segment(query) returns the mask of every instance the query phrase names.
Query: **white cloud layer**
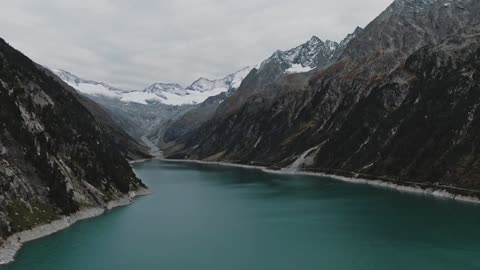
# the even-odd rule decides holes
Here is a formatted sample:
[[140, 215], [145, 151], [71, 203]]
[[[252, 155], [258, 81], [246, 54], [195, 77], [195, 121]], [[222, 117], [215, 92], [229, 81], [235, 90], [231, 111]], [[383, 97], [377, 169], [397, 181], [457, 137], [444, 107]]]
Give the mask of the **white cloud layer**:
[[357, 26], [363, 27], [388, 6], [393, 0], [241, 0], [81, 0], [16, 0], [3, 2], [0, 11], [0, 37], [41, 64], [51, 67], [65, 69], [89, 79], [107, 82], [115, 86], [132, 89], [142, 88], [154, 82], [177, 82], [185, 85], [200, 77], [219, 78], [248, 65], [255, 65], [272, 54], [276, 49], [287, 49], [302, 43], [315, 34], [322, 39], [340, 40]]

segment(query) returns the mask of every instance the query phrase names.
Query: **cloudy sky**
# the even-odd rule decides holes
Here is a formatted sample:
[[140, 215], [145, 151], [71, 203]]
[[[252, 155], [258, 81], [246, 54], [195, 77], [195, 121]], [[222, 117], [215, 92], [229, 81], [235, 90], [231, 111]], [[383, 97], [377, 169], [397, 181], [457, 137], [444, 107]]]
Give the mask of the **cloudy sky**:
[[388, 6], [393, 0], [182, 0], [19, 0], [3, 2], [0, 11], [0, 36], [37, 62], [50, 67], [64, 69], [85, 78], [109, 83], [115, 86], [131, 89], [140, 89], [154, 82], [177, 82], [186, 86], [199, 77], [220, 78], [245, 66], [255, 65], [272, 54], [277, 49], [288, 49], [304, 42], [314, 34], [323, 39], [340, 40], [357, 26], [364, 26]]

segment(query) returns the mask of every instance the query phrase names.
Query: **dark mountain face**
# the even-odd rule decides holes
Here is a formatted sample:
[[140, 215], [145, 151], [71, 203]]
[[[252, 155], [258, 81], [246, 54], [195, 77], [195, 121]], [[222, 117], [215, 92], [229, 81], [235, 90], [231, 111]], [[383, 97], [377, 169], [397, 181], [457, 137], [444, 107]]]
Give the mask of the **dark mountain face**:
[[304, 84], [309, 80], [307, 76], [288, 75], [298, 73], [294, 67], [307, 70], [312, 70], [326, 67], [337, 61], [344, 51], [348, 43], [362, 31], [362, 28], [357, 28], [354, 33], [348, 35], [344, 40], [339, 43], [330, 40], [324, 41], [315, 36], [305, 43], [292, 49], [285, 51], [277, 51], [269, 58], [262, 62], [257, 69], [253, 69], [243, 81], [238, 90], [233, 91], [210, 98], [180, 118], [174, 119], [165, 131], [160, 147], [169, 151], [168, 148], [175, 140], [177, 144], [182, 144], [187, 134], [188, 134], [213, 118], [220, 118], [238, 109], [252, 96], [261, 92], [265, 95], [270, 95], [271, 87], [271, 83], [277, 80], [282, 81], [288, 81], [285, 76], [296, 79], [300, 84]]
[[343, 53], [349, 42], [360, 33], [363, 29], [357, 28], [355, 32], [347, 36], [342, 42], [338, 43], [330, 40], [324, 41], [315, 36], [305, 43], [292, 49], [285, 51], [277, 51], [269, 58], [264, 61], [258, 68], [253, 70], [241, 85], [238, 92], [235, 97], [230, 99], [223, 105], [224, 108], [233, 106], [232, 102], [237, 103], [233, 107], [237, 107], [241, 102], [252, 95], [261, 92], [271, 83], [291, 73], [300, 73], [295, 71], [289, 71], [295, 66], [302, 67], [308, 70], [320, 69], [325, 68], [336, 62]]
[[329, 66], [306, 73], [280, 76], [270, 83], [258, 84], [254, 74], [246, 78], [239, 90], [222, 104], [212, 119], [186, 136], [168, 153], [171, 157], [249, 163], [350, 175], [362, 174], [366, 177], [407, 180], [431, 184], [442, 184], [459, 187], [480, 188], [476, 149], [478, 144], [477, 115], [479, 79], [479, 49], [480, 1], [413, 0], [409, 1], [395, 1], [391, 6], [350, 41], [337, 61]]
[[[152, 156], [149, 153], [150, 149], [137, 139], [128, 133], [126, 127], [137, 126], [133, 122], [119, 114], [115, 114], [109, 111], [89, 98], [80, 94], [51, 71], [48, 69], [40, 67], [46, 75], [50, 76], [65, 88], [69, 90], [78, 100], [94, 117], [98, 123], [102, 125], [112, 139], [117, 150], [121, 152], [124, 157], [130, 160], [149, 158]], [[69, 75], [79, 80], [81, 79], [67, 72], [63, 73]]]
[[478, 1], [472, 0], [462, 0], [458, 1], [444, 0], [395, 0], [388, 8], [366, 27], [365, 31], [360, 34], [349, 44], [345, 50], [344, 56], [348, 56], [355, 59], [360, 59], [371, 54], [380, 53], [402, 53], [405, 57], [427, 44], [437, 44], [446, 38], [455, 35], [459, 35], [478, 31], [478, 11], [479, 5]]
[[163, 135], [163, 139], [164, 145], [162, 145], [162, 149], [166, 147], [172, 142], [183, 137], [190, 132], [197, 129], [214, 116], [217, 109], [222, 102], [235, 91], [229, 91], [216, 96], [210, 97], [208, 99], [186, 113], [180, 119], [173, 121], [168, 127]]
[[[124, 148], [129, 157], [138, 157], [143, 154], [145, 146], [160, 145], [164, 144], [163, 137], [167, 128], [189, 111], [198, 107], [206, 98], [236, 89], [245, 76], [250, 72], [251, 68], [246, 67], [220, 79], [214, 80], [201, 78], [185, 88], [177, 84], [155, 83], [142, 90], [123, 90], [101, 82], [83, 79], [65, 70], [51, 69], [55, 74], [68, 85], [75, 89], [88, 100], [94, 100], [96, 108], [90, 111], [95, 112], [101, 109], [107, 112], [109, 119], [105, 119], [104, 114], [94, 114], [98, 119], [106, 121], [109, 126], [115, 127], [113, 134], [118, 141], [128, 141]], [[117, 132], [123, 130], [123, 134]], [[158, 146], [153, 146], [154, 150]]]
[[317, 149], [317, 157], [312, 167], [321, 168], [330, 168], [403, 179], [409, 179], [472, 188], [480, 188], [480, 177], [477, 164], [479, 160], [477, 153], [479, 118], [477, 108], [480, 103], [480, 58], [480, 36], [474, 37], [459, 37], [448, 40], [437, 46], [426, 46], [411, 55], [405, 62], [404, 66], [397, 69], [380, 84], [374, 86], [368, 96], [359, 100], [345, 117], [342, 124], [337, 126], [328, 137], [323, 137], [327, 141]]
[[129, 165], [120, 152], [118, 146], [111, 138], [111, 130], [104, 123], [98, 122], [94, 115], [84, 106], [88, 102], [80, 100], [71, 88], [66, 87], [53, 77], [48, 75], [43, 69], [0, 39], [0, 208], [0, 236], [4, 237], [11, 234], [55, 219], [61, 214], [69, 214], [86, 207], [97, 206], [104, 206], [108, 201], [120, 198], [144, 186], [134, 174]]

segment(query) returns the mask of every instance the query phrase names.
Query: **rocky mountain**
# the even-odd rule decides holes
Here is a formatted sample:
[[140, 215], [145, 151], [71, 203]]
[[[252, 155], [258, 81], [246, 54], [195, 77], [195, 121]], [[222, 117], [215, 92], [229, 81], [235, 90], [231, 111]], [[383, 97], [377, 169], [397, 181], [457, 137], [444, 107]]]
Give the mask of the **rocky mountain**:
[[[122, 127], [123, 126], [115, 121], [110, 113], [100, 105], [83, 95], [79, 95], [76, 90], [66, 83], [50, 70], [42, 67], [44, 72], [66, 88], [75, 93], [78, 99], [92, 114], [98, 122], [102, 124], [109, 132], [110, 136], [113, 140], [117, 149], [121, 152], [123, 156], [130, 160], [143, 159], [151, 157], [150, 152], [150, 148], [144, 144], [141, 140], [135, 138], [126, 132]], [[122, 119], [120, 120], [128, 123], [128, 120]]]
[[308, 72], [275, 76], [278, 72], [255, 70], [246, 78], [239, 89], [221, 104], [211, 119], [178, 140], [166, 153], [172, 158], [198, 159], [262, 165], [277, 168], [323, 172], [341, 175], [379, 179], [436, 189], [445, 189], [458, 193], [469, 193], [480, 188], [479, 157], [478, 153], [480, 118], [477, 108], [480, 103], [479, 89], [480, 69], [480, 2], [472, 0], [396, 0], [363, 30], [349, 37], [337, 59], [325, 66]]
[[[216, 89], [220, 93], [226, 92], [229, 90], [238, 88], [245, 77], [249, 74], [252, 69], [251, 67], [246, 67], [236, 72], [226, 76], [225, 78], [217, 80], [210, 80], [205, 78], [201, 78], [196, 81], [186, 88], [186, 90], [192, 91], [205, 92], [209, 92]], [[220, 92], [221, 88], [224, 90]], [[215, 95], [210, 95], [213, 96]]]
[[[181, 117], [169, 124], [164, 133], [165, 135], [161, 141], [165, 143], [159, 145], [162, 149], [167, 148], [175, 141], [182, 141], [183, 137], [211, 119], [215, 114], [218, 108], [226, 110], [236, 107], [242, 101], [252, 94], [263, 89], [263, 86], [276, 80], [285, 75], [306, 72], [318, 68], [322, 68], [334, 63], [343, 52], [348, 42], [361, 32], [362, 28], [357, 28], [354, 33], [350, 34], [343, 40], [339, 43], [329, 40], [323, 41], [315, 36], [305, 43], [289, 50], [283, 51], [278, 50], [270, 57], [264, 61], [249, 73], [247, 81], [237, 96], [233, 99], [227, 100], [234, 92], [228, 92], [217, 96], [211, 97], [204, 102]], [[236, 80], [235, 89], [240, 87], [243, 81], [247, 76], [246, 72], [241, 80]], [[226, 100], [226, 104], [221, 104]], [[198, 87], [194, 89], [202, 89]]]
[[0, 200], [0, 237], [4, 238], [9, 235], [57, 219], [62, 215], [67, 215], [89, 207], [105, 207], [109, 202], [130, 196], [129, 194], [145, 187], [134, 173], [111, 136], [112, 128], [96, 119], [93, 113], [85, 106], [86, 102], [71, 88], [59, 82], [57, 78], [0, 39]]
[[69, 72], [62, 70], [53, 70], [63, 81], [74, 88], [82, 95], [94, 101], [107, 111], [115, 123], [127, 132], [135, 140], [140, 141], [144, 141], [149, 145], [151, 140], [156, 144], [161, 144], [164, 132], [167, 127], [176, 120], [192, 109], [198, 107], [200, 103], [213, 96], [221, 96], [228, 91], [232, 91], [238, 87], [245, 76], [250, 72], [251, 68], [247, 67], [218, 80], [212, 80], [201, 78], [185, 88], [177, 84], [156, 83], [142, 90], [124, 90], [113, 87], [105, 83], [97, 82], [83, 79]]
[[326, 67], [337, 61], [339, 56], [342, 54], [350, 40], [351, 40], [363, 30], [361, 28], [357, 28], [354, 33], [350, 34], [343, 40], [339, 43], [329, 40], [323, 41], [319, 38], [315, 36], [305, 43], [295, 48], [285, 51], [277, 51], [260, 65], [259, 70], [266, 69], [270, 66], [274, 65], [281, 69], [282, 71], [290, 74], [295, 73], [307, 72], [316, 68], [321, 68]]
[[245, 76], [250, 72], [251, 68], [247, 67], [216, 81], [203, 78], [199, 79], [189, 86], [185, 88], [177, 84], [155, 83], [142, 90], [124, 90], [113, 87], [105, 83], [88, 80], [83, 79], [67, 71], [56, 69], [52, 69], [53, 72], [68, 84], [78, 90], [80, 93], [88, 96], [95, 100], [97, 98], [110, 98], [125, 103], [134, 103], [146, 105], [156, 103], [175, 106], [199, 104], [208, 98], [238, 87]]
[[165, 144], [160, 144], [159, 147], [163, 148], [167, 147], [170, 143], [184, 136], [190, 132], [198, 128], [214, 116], [217, 109], [222, 102], [226, 99], [233, 94], [233, 91], [229, 91], [216, 96], [210, 97], [205, 101], [200, 104], [196, 107], [191, 109], [179, 118], [169, 124], [165, 130], [162, 141]]

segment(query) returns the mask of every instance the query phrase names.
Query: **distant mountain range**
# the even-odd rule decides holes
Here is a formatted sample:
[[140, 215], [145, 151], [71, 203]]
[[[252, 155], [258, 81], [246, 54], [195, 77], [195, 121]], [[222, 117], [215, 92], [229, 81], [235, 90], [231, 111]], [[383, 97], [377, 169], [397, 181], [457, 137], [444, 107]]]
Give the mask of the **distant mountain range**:
[[[114, 120], [135, 138], [144, 138], [163, 149], [167, 157], [264, 165], [276, 168], [325, 172], [350, 176], [361, 175], [371, 178], [399, 181], [414, 181], [419, 185], [434, 188], [440, 186], [480, 188], [475, 164], [480, 158], [476, 153], [477, 138], [475, 131], [477, 120], [477, 97], [475, 93], [478, 68], [476, 58], [480, 28], [480, 1], [420, 0], [397, 0], [363, 29], [358, 27], [341, 42], [325, 41], [315, 37], [293, 49], [275, 52], [267, 59], [252, 69], [248, 68], [218, 81], [202, 79], [185, 88], [175, 84], [157, 84], [140, 91], [122, 91], [97, 82], [84, 89], [73, 79], [77, 89], [100, 104], [110, 112]], [[72, 84], [72, 78], [64, 76], [67, 83]]]
[[258, 69], [261, 69], [273, 64], [282, 67], [288, 74], [307, 72], [316, 68], [325, 67], [335, 62], [343, 52], [350, 40], [351, 40], [363, 30], [361, 28], [357, 28], [354, 33], [350, 34], [339, 43], [329, 40], [323, 41], [319, 38], [315, 36], [305, 43], [295, 48], [285, 51], [277, 51], [260, 65]]
[[100, 104], [111, 113], [113, 119], [131, 135], [138, 140], [148, 140], [163, 147], [171, 141], [194, 129], [209, 119], [219, 106], [227, 97], [232, 95], [251, 71], [256, 70], [258, 80], [270, 82], [281, 75], [299, 73], [327, 66], [336, 61], [343, 51], [346, 45], [362, 29], [358, 28], [354, 33], [349, 35], [339, 43], [328, 40], [324, 42], [319, 38], [314, 36], [305, 43], [286, 51], [277, 51], [272, 55], [254, 68], [246, 67], [221, 79], [215, 80], [200, 78], [187, 87], [172, 83], [155, 83], [142, 90], [127, 90], [114, 87], [102, 82], [98, 82], [81, 78], [67, 71], [56, 69], [51, 69], [54, 73], [80, 93]]
[[115, 99], [125, 103], [135, 103], [147, 105], [153, 103], [158, 103], [175, 106], [188, 105], [194, 105], [205, 101], [208, 97], [217, 95], [223, 92], [226, 92], [233, 88], [238, 88], [242, 80], [250, 71], [251, 67], [246, 67], [219, 80], [212, 80], [201, 78], [196, 81], [189, 86], [185, 88], [178, 84], [160, 83], [155, 83], [148, 87], [142, 90], [125, 90], [113, 87], [105, 83], [83, 79], [67, 71], [58, 69], [52, 69], [53, 72], [68, 84], [76, 89], [82, 94], [92, 97], [92, 98], [99, 97]]
[[314, 38], [305, 44], [288, 52], [277, 52], [257, 69], [252, 70], [235, 93], [223, 101], [200, 126], [180, 134], [167, 130], [168, 147], [164, 148], [166, 155], [172, 158], [194, 159], [259, 165], [292, 170], [302, 170], [373, 179], [380, 179], [405, 185], [414, 185], [429, 189], [446, 189], [455, 193], [470, 193], [461, 188], [480, 189], [480, 182], [478, 146], [480, 142], [479, 84], [480, 68], [478, 57], [480, 53], [480, 1], [464, 0], [396, 0], [364, 29], [358, 28], [341, 43], [321, 42]]
[[[200, 78], [187, 87], [183, 87], [175, 83], [155, 83], [142, 90], [126, 90], [113, 87], [106, 83], [84, 79], [71, 73], [71, 72], [59, 69], [50, 69], [59, 77], [68, 84], [76, 89], [82, 94], [89, 96], [93, 98], [98, 97], [115, 99], [127, 103], [136, 103], [146, 105], [153, 103], [176, 106], [200, 104], [209, 98], [239, 87], [244, 78], [252, 71], [253, 67], [246, 67], [221, 79], [213, 80], [204, 78]], [[307, 42], [289, 50], [283, 51], [278, 50], [270, 57], [257, 66], [256, 69], [263, 70], [269, 70], [273, 66], [279, 70], [275, 73], [282, 74], [284, 73], [289, 74], [307, 72], [319, 67], [324, 67], [334, 63], [341, 54], [350, 40], [362, 30], [358, 27], [355, 32], [349, 35], [339, 43], [329, 40], [323, 41], [319, 38], [314, 36]]]
[[315, 37], [294, 49], [277, 52], [254, 68], [246, 68], [219, 80], [200, 79], [185, 88], [177, 84], [156, 83], [142, 90], [122, 90], [103, 83], [82, 79], [66, 71], [54, 70], [55, 74], [32, 61], [0, 38], [0, 238], [47, 223], [86, 208], [105, 209], [113, 201], [127, 198], [146, 187], [135, 175], [125, 158], [149, 158], [144, 146], [160, 147], [168, 158], [214, 161], [262, 166], [277, 170], [317, 172], [359, 178], [384, 180], [386, 186], [396, 185], [411, 186], [442, 194], [448, 191], [458, 196], [480, 196], [480, 0], [397, 0], [363, 29], [358, 28], [341, 42], [323, 41]]
[[[172, 146], [175, 142], [180, 143], [184, 140], [184, 136], [198, 128], [203, 124], [212, 119], [215, 115], [220, 116], [228, 113], [228, 111], [237, 108], [240, 104], [258, 91], [262, 91], [263, 87], [278, 79], [290, 74], [303, 73], [318, 69], [324, 68], [334, 63], [343, 52], [350, 40], [351, 40], [363, 30], [358, 28], [351, 34], [347, 35], [347, 37], [339, 43], [330, 40], [322, 41], [319, 37], [314, 36], [305, 43], [289, 50], [283, 51], [278, 50], [251, 71], [242, 84], [239, 89], [243, 89], [241, 92], [229, 92], [223, 95], [215, 96], [208, 99], [200, 105], [193, 108], [177, 119], [170, 121], [168, 125], [164, 127], [161, 134], [157, 134], [157, 142], [162, 142], [159, 147], [166, 148]], [[234, 94], [235, 93], [235, 98], [227, 99]]]
[[251, 68], [246, 67], [221, 79], [213, 80], [202, 78], [198, 79], [189, 86], [184, 88], [178, 84], [162, 83], [155, 83], [142, 90], [127, 90], [114, 87], [102, 82], [98, 82], [81, 78], [67, 71], [56, 69], [51, 70], [66, 83], [76, 89], [79, 93], [101, 105], [104, 109], [108, 111], [116, 124], [121, 127], [130, 135], [138, 141], [143, 141], [146, 145], [155, 144], [161, 144], [164, 130], [169, 124], [200, 104], [210, 97], [219, 95], [235, 89], [239, 86], [244, 77], [250, 72]]

